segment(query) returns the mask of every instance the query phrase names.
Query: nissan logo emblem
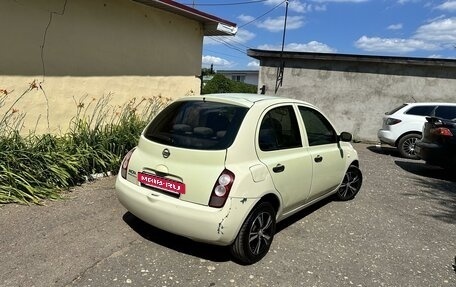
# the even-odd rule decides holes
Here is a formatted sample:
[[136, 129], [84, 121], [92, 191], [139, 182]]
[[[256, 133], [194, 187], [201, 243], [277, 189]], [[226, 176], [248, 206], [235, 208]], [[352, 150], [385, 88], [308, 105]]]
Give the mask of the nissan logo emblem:
[[170, 151], [166, 148], [165, 148], [162, 153], [162, 155], [164, 158], [168, 158], [170, 155]]

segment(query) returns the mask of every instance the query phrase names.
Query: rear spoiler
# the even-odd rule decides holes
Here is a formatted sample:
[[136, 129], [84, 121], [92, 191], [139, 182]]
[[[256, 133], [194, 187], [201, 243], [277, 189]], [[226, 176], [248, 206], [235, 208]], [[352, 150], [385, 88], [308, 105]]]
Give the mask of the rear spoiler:
[[456, 119], [444, 119], [439, 117], [429, 116], [427, 117], [426, 118], [427, 122], [428, 122], [435, 125], [439, 126], [440, 125], [452, 125], [456, 126]]

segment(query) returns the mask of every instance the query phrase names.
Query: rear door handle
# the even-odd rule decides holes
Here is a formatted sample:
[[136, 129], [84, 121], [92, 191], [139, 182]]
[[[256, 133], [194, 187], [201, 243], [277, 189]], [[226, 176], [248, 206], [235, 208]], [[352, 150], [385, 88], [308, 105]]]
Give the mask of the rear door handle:
[[279, 173], [284, 171], [285, 167], [284, 165], [278, 164], [274, 167], [273, 166], [273, 170], [275, 173]]
[[323, 158], [323, 157], [319, 155], [315, 157], [314, 159], [315, 163], [316, 161], [317, 163], [322, 162]]

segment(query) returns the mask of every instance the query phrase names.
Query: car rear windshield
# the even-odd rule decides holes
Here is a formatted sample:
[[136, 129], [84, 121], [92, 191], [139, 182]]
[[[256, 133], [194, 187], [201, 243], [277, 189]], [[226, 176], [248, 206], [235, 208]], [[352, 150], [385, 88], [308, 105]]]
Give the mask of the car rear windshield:
[[192, 149], [209, 150], [218, 150], [228, 148], [233, 142], [248, 108], [225, 103], [202, 101], [182, 101], [174, 102], [162, 111], [149, 125], [144, 132], [144, 136], [148, 139], [155, 142], [172, 146]]
[[408, 105], [407, 104], [403, 104], [399, 106], [390, 111], [385, 113], [385, 115], [391, 115], [393, 114], [404, 107]]

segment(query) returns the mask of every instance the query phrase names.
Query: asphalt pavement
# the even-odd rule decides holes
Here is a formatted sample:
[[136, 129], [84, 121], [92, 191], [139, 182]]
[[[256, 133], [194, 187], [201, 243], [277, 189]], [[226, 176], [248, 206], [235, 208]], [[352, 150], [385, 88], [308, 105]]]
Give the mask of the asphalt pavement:
[[387, 286], [456, 286], [456, 272], [454, 268], [456, 251], [456, 176], [438, 168], [426, 166], [424, 162], [402, 159], [392, 150], [382, 150], [367, 144], [354, 144], [360, 156], [364, 180], [363, 188], [353, 201], [345, 202], [326, 200], [280, 223], [269, 254], [255, 265], [245, 266], [232, 262], [227, 248], [198, 243], [156, 229], [142, 222], [127, 212], [118, 202], [114, 193], [114, 177], [106, 178], [81, 186], [65, 194], [65, 199], [45, 202], [43, 206], [26, 206], [11, 204], [0, 206], [0, 286]]

